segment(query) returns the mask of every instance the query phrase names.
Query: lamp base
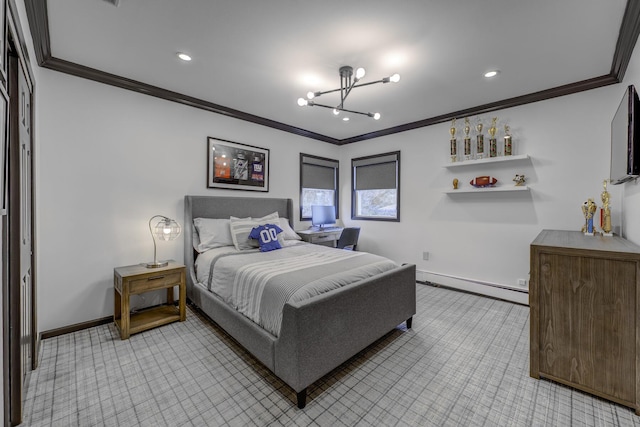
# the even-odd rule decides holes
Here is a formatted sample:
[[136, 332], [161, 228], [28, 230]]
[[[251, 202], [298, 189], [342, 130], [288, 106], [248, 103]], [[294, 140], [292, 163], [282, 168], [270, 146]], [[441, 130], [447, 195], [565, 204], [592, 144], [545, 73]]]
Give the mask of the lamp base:
[[149, 268], [156, 268], [165, 267], [168, 265], [168, 261], [154, 261], [156, 262], [152, 262], [146, 263], [146, 267]]

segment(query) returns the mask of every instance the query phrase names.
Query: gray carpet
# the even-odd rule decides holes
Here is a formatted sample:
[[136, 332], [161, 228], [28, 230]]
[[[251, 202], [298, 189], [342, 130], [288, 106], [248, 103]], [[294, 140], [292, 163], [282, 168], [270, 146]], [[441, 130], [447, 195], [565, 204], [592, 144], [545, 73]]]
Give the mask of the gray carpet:
[[189, 310], [186, 322], [173, 324], [134, 335], [129, 340], [121, 341], [113, 325], [105, 325], [42, 341], [39, 369], [32, 373], [26, 396], [24, 425], [33, 426], [261, 426], [270, 425], [353, 426], [640, 426], [640, 419], [632, 410], [546, 380], [534, 380], [528, 376], [529, 326], [529, 307], [460, 292], [417, 284], [418, 310], [411, 330], [397, 329], [311, 387], [306, 408], [300, 411], [295, 405], [295, 393], [275, 377], [219, 329], [193, 310]]

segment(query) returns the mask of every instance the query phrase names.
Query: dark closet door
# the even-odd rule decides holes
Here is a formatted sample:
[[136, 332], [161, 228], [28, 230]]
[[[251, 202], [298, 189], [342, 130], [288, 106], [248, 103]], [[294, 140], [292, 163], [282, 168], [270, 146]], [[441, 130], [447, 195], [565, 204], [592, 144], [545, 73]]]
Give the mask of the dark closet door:
[[33, 272], [32, 199], [33, 163], [32, 158], [31, 117], [32, 93], [18, 57], [10, 54], [8, 60], [9, 112], [9, 132], [8, 136], [9, 150], [9, 207], [8, 211], [9, 233], [9, 277], [8, 290], [9, 304], [4, 306], [8, 311], [9, 339], [8, 347], [9, 355], [9, 363], [10, 425], [16, 425], [21, 423], [25, 381], [33, 368], [34, 346], [33, 320], [34, 292], [32, 280]]
[[32, 238], [31, 234], [32, 224], [31, 195], [32, 185], [31, 116], [31, 94], [22, 67], [18, 67], [19, 115], [18, 131], [20, 148], [20, 191], [21, 195], [20, 206], [20, 274], [21, 336], [20, 341], [21, 353], [22, 381], [24, 382], [28, 374], [32, 369], [32, 361], [33, 353], [32, 344], [33, 340], [32, 331], [32, 299], [33, 295], [32, 288]]

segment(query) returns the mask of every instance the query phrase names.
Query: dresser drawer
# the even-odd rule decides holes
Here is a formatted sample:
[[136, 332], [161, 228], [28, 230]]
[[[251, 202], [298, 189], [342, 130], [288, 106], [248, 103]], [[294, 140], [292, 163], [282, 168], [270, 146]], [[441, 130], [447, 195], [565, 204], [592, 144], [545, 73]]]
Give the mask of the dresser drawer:
[[164, 274], [160, 274], [142, 279], [131, 280], [130, 284], [129, 293], [134, 294], [140, 293], [155, 289], [161, 289], [180, 284], [181, 280], [181, 272], [169, 272]]

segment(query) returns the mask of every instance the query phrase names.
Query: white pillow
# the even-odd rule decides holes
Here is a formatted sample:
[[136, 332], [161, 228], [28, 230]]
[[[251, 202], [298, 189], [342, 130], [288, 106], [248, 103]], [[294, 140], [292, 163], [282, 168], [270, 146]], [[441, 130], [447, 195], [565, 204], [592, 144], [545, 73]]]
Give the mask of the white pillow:
[[248, 237], [252, 229], [260, 225], [271, 224], [279, 224], [279, 217], [277, 212], [273, 213], [260, 218], [254, 218], [250, 217], [244, 218], [230, 217], [230, 231], [233, 243], [238, 250], [244, 250], [253, 249], [259, 247], [258, 241], [254, 239], [249, 239]]
[[292, 229], [287, 218], [284, 218], [280, 217], [279, 220], [279, 226], [283, 231], [284, 232], [280, 234], [283, 234], [284, 240], [302, 240], [300, 236]]
[[230, 246], [234, 245], [230, 230], [230, 219], [198, 218], [193, 219], [194, 225], [194, 229], [197, 230], [198, 243], [194, 237], [194, 248], [200, 253], [210, 249], [226, 246]]

